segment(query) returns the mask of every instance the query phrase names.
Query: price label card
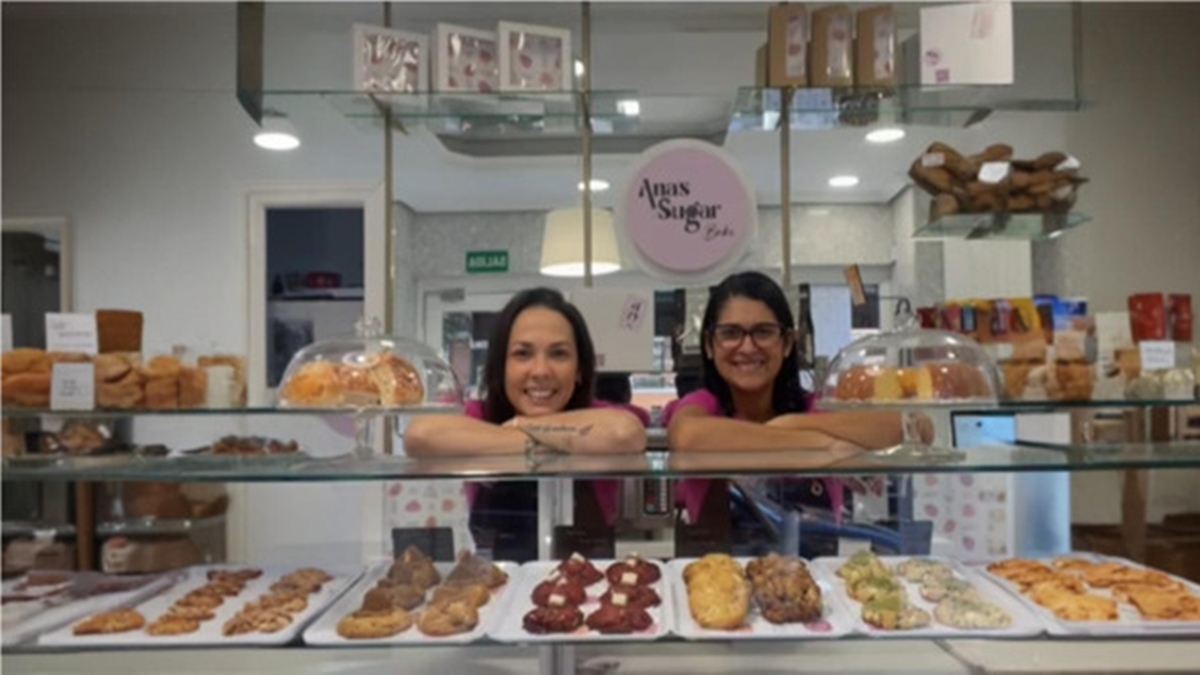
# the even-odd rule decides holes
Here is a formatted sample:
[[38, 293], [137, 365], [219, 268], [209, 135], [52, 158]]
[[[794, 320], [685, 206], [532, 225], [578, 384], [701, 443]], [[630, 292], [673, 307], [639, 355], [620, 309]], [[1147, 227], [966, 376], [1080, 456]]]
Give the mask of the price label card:
[[999, 183], [1008, 176], [1010, 169], [1010, 164], [1007, 162], [987, 162], [982, 165], [978, 175], [980, 181], [984, 183], [993, 184]]
[[95, 314], [81, 314], [47, 313], [45, 318], [46, 326], [46, 351], [53, 351], [81, 353], [95, 356], [98, 352], [98, 334]]
[[95, 406], [94, 366], [90, 363], [57, 363], [52, 366], [51, 389], [51, 410], [92, 410]]
[[1163, 370], [1176, 368], [1176, 344], [1171, 341], [1141, 341], [1139, 345], [1140, 358], [1142, 371]]
[[7, 352], [13, 350], [12, 318], [10, 314], [2, 314], [2, 336], [0, 336], [0, 352]]

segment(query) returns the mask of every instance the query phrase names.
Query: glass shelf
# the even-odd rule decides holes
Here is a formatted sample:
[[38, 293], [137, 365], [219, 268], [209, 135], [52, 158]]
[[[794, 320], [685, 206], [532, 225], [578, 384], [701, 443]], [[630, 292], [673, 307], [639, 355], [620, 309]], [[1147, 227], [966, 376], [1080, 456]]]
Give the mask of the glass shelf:
[[1039, 213], [969, 213], [949, 215], [918, 228], [914, 234], [913, 238], [936, 238], [940, 239], [959, 238], [971, 240], [986, 239], [1041, 241], [1057, 238], [1067, 231], [1088, 222], [1090, 217], [1079, 212], [1059, 213]]
[[[323, 99], [345, 117], [366, 128], [380, 128], [385, 117], [402, 130], [422, 126], [439, 135], [482, 137], [521, 135], [577, 135], [581, 129], [583, 105], [581, 93], [576, 91], [478, 93], [474, 92], [426, 93], [399, 93], [334, 90], [276, 90], [264, 92], [264, 106], [283, 111], [301, 106], [314, 96]], [[592, 91], [591, 98], [593, 133], [600, 135], [633, 133], [637, 127], [637, 93], [628, 91]]]
[[94, 419], [99, 420], [135, 417], [195, 417], [244, 416], [360, 416], [364, 417], [407, 416], [438, 414], [461, 414], [463, 407], [459, 405], [425, 405], [395, 409], [373, 408], [315, 408], [262, 406], [258, 407], [234, 408], [139, 409], [71, 411], [25, 408], [5, 406], [0, 412], [0, 417], [19, 419], [53, 418], [74, 419]]
[[[994, 111], [1051, 112], [1068, 112], [1080, 110], [1084, 104], [1077, 98], [1031, 99], [1013, 97], [1014, 88], [1007, 86], [969, 86], [947, 87], [905, 85], [897, 87], [794, 88], [790, 116], [792, 130], [824, 130], [848, 127], [857, 128], [875, 124], [956, 127], [970, 126], [987, 118]], [[783, 89], [777, 88], [742, 87], [737, 90], [729, 131], [774, 131], [779, 126]]]
[[522, 456], [421, 459], [398, 456], [378, 456], [363, 460], [348, 457], [322, 458], [283, 456], [264, 458], [209, 457], [205, 458], [151, 458], [127, 456], [96, 458], [64, 457], [39, 458], [35, 456], [5, 459], [3, 477], [5, 481], [31, 480], [276, 482], [389, 480], [447, 478], [490, 480], [517, 480], [541, 477], [602, 478], [607, 477], [727, 477], [731, 475], [815, 475], [975, 472], [1077, 471], [1200, 467], [1200, 441], [1150, 444], [1099, 445], [1075, 447], [1022, 445], [967, 448], [964, 460], [945, 464], [857, 451], [802, 450], [773, 452], [740, 451], [684, 454], [660, 452], [607, 456], [549, 456], [532, 463]]
[[41, 533], [52, 533], [56, 536], [72, 537], [76, 535], [76, 527], [71, 524], [53, 524], [23, 521], [6, 521], [0, 522], [0, 536], [6, 537], [33, 537]]
[[187, 534], [197, 530], [213, 527], [223, 527], [226, 519], [224, 513], [210, 518], [184, 519], [160, 519], [151, 517], [104, 521], [96, 524], [96, 534], [102, 536], [133, 535], [164, 535]]

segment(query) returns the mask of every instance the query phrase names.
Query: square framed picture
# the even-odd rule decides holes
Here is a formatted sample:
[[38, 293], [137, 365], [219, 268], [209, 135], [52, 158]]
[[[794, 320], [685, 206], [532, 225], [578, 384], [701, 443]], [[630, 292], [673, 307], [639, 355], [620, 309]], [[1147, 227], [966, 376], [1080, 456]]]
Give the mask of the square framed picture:
[[502, 22], [498, 24], [500, 68], [500, 87], [502, 91], [567, 91], [571, 90], [573, 65], [570, 30], [508, 22]]
[[434, 90], [440, 92], [488, 93], [499, 91], [499, 58], [497, 33], [447, 24], [438, 23], [435, 30], [431, 55]]
[[353, 83], [356, 91], [373, 91], [407, 93], [425, 92], [429, 90], [428, 40], [426, 36], [367, 24], [355, 24], [353, 44]]

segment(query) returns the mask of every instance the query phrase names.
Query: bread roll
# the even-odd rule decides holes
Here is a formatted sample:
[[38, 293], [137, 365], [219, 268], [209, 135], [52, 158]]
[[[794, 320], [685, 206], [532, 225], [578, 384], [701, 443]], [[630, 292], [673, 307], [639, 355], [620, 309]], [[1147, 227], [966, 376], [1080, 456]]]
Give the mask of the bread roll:
[[99, 383], [96, 388], [96, 404], [98, 408], [115, 409], [131, 409], [140, 407], [144, 402], [144, 389], [139, 378], [133, 378], [132, 383]]
[[179, 405], [179, 381], [175, 378], [154, 378], [147, 380], [144, 388], [145, 396], [145, 406], [149, 409], [177, 409]]
[[330, 362], [317, 361], [305, 364], [283, 384], [280, 390], [281, 401], [291, 405], [309, 407], [337, 406], [341, 399], [337, 368]]
[[111, 383], [120, 380], [128, 375], [133, 370], [135, 363], [128, 355], [121, 353], [113, 353], [109, 354], [100, 354], [93, 358], [96, 383]]
[[51, 375], [47, 372], [29, 372], [5, 377], [0, 385], [2, 389], [2, 400], [4, 404], [26, 407], [41, 408], [49, 407], [50, 401]]
[[372, 369], [379, 388], [381, 403], [386, 406], [411, 405], [421, 403], [424, 399], [424, 389], [419, 374], [410, 362], [391, 353], [384, 355], [379, 365]]
[[950, 400], [968, 398], [987, 397], [993, 394], [984, 375], [974, 367], [964, 363], [943, 363], [923, 364], [918, 371], [917, 385], [917, 398], [924, 400]]
[[0, 367], [5, 378], [12, 375], [30, 372], [50, 372], [50, 362], [44, 350], [28, 348], [18, 348], [0, 355]]
[[203, 368], [189, 367], [185, 366], [181, 368], [178, 380], [179, 392], [179, 407], [184, 408], [196, 408], [205, 406], [207, 387], [207, 373]]
[[179, 360], [172, 356], [163, 355], [155, 357], [142, 367], [142, 373], [147, 379], [164, 378], [176, 379], [179, 375], [181, 367]]

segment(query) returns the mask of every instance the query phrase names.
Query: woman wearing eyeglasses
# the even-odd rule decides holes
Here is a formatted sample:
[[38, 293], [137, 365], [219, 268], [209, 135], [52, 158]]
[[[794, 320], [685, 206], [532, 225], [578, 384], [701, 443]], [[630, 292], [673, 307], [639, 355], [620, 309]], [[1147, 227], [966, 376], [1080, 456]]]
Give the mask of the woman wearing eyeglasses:
[[702, 386], [670, 405], [665, 412], [670, 449], [677, 451], [713, 451], [798, 449], [876, 449], [894, 446], [902, 441], [901, 416], [892, 412], [844, 412], [809, 415], [811, 399], [799, 386], [799, 361], [792, 313], [782, 289], [770, 278], [758, 272], [743, 272], [729, 276], [711, 292], [702, 323]]

